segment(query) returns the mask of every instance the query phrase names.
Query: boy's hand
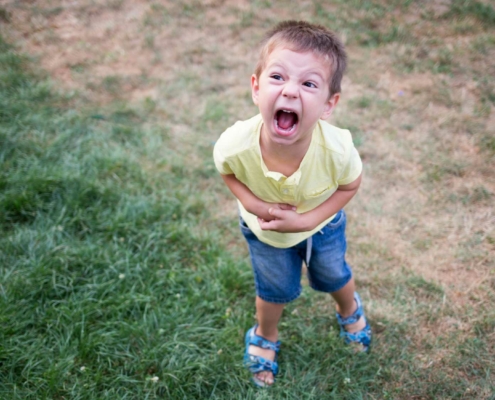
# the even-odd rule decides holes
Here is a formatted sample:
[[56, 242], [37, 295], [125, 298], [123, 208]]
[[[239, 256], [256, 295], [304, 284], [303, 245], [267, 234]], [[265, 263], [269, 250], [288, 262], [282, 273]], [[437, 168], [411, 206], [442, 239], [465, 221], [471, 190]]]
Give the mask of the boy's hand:
[[[361, 182], [361, 174], [356, 180], [346, 185], [339, 185], [338, 189], [324, 202], [317, 207], [307, 212], [299, 214], [295, 211], [295, 207], [291, 210], [277, 208], [271, 205], [268, 210], [269, 220], [261, 218], [258, 219], [261, 229], [287, 233], [302, 232], [310, 231], [315, 228], [321, 223], [335, 214], [347, 204], [357, 191]], [[258, 217], [263, 217], [263, 215], [258, 215]]]
[[261, 205], [259, 214], [254, 214], [258, 216], [258, 220], [261, 220], [267, 222], [271, 221], [277, 218], [276, 216], [271, 214], [269, 210], [278, 210], [295, 211], [296, 207], [289, 204], [279, 203], [267, 203], [260, 201]]
[[259, 218], [258, 221], [262, 230], [268, 230], [286, 233], [302, 232], [309, 230], [306, 219], [303, 214], [299, 214], [295, 211], [295, 207], [290, 206], [290, 208], [271, 207], [268, 211], [270, 216], [274, 218], [269, 221]]
[[268, 211], [270, 214], [271, 215], [276, 218], [276, 216], [271, 213], [271, 210], [274, 209], [292, 211], [296, 211], [297, 208], [296, 207], [289, 204], [279, 203], [271, 203], [270, 206], [271, 206]]

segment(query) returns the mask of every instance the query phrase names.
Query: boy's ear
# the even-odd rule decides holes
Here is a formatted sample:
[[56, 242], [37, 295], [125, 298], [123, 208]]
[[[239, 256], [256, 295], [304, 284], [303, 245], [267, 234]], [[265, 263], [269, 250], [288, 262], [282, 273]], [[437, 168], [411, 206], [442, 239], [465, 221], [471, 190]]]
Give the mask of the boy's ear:
[[325, 104], [325, 106], [322, 114], [320, 117], [320, 119], [324, 120], [330, 117], [340, 98], [340, 93], [335, 93], [329, 98]]
[[255, 74], [254, 73], [251, 77], [251, 81], [252, 97], [253, 101], [255, 105], [258, 105], [259, 84], [258, 80]]

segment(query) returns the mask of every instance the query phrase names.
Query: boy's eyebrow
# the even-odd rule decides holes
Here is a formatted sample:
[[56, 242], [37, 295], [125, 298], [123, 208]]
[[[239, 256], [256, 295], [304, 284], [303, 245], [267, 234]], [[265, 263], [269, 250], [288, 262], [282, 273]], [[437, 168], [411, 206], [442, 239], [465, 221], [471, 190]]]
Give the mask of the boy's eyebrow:
[[268, 69], [268, 68], [277, 67], [285, 68], [285, 66], [281, 63], [278, 62], [274, 62], [269, 64], [265, 67]]
[[[320, 79], [324, 80], [326, 79], [326, 75], [324, 72], [320, 72], [317, 70], [310, 70], [305, 72], [305, 75], [316, 75], [321, 78]], [[266, 69], [275, 68], [277, 67], [285, 69], [284, 65], [278, 62], [275, 62], [272, 64], [267, 65]]]
[[326, 78], [325, 74], [323, 74], [318, 71], [311, 71], [307, 74], [310, 75], [316, 75], [322, 79], [323, 80], [327, 79]]

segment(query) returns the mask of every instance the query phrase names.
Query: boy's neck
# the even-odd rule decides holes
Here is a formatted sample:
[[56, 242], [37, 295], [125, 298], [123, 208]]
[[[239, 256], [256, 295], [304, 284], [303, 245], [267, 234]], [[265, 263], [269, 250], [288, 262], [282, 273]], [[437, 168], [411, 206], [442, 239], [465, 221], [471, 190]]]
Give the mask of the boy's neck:
[[267, 140], [263, 133], [263, 128], [262, 126], [260, 137], [260, 147], [263, 161], [268, 169], [273, 172], [278, 172], [288, 177], [297, 171], [309, 148], [312, 140], [312, 135], [307, 136], [304, 141], [297, 142], [291, 145], [284, 146]]

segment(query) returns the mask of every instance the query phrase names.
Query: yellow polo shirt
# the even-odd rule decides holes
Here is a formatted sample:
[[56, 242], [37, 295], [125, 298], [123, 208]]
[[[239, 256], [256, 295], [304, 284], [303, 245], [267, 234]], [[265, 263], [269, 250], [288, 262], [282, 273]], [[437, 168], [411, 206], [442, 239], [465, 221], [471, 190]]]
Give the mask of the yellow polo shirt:
[[[297, 206], [297, 213], [304, 213], [315, 208], [324, 202], [336, 191], [338, 186], [349, 184], [358, 178], [362, 171], [362, 163], [359, 155], [353, 144], [349, 130], [340, 129], [321, 120], [317, 124], [314, 130], [309, 148], [297, 171], [289, 177], [277, 172], [269, 171], [262, 158], [260, 146], [260, 134], [263, 120], [259, 114], [249, 120], [239, 121], [222, 133], [214, 148], [214, 161], [219, 172], [224, 175], [234, 174], [238, 180], [245, 184], [258, 198], [271, 203], [285, 203]], [[275, 247], [282, 248], [292, 247], [311, 236], [332, 220], [334, 216], [324, 221], [312, 231], [293, 233], [284, 233], [261, 230], [256, 216], [246, 211], [238, 200], [241, 216], [259, 240]]]

